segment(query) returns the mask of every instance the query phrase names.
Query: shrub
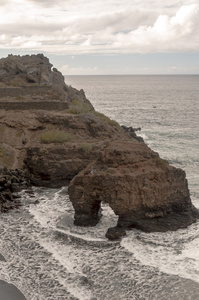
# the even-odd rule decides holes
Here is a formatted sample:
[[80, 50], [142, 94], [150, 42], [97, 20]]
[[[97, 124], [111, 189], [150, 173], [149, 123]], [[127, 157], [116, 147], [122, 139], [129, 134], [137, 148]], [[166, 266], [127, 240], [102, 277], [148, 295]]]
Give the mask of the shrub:
[[62, 143], [67, 142], [71, 140], [71, 136], [70, 133], [63, 131], [46, 131], [40, 135], [40, 139], [41, 143], [49, 144], [50, 143]]
[[113, 120], [106, 116], [104, 114], [97, 111], [92, 112], [98, 117], [108, 123], [109, 125], [114, 126], [119, 128], [121, 126], [114, 120]]
[[74, 99], [70, 105], [69, 109], [67, 111], [68, 113], [75, 114], [80, 114], [89, 112], [91, 110], [88, 104], [86, 103], [85, 103], [75, 100]]
[[167, 167], [169, 164], [167, 160], [166, 160], [158, 157], [154, 159], [157, 167], [159, 167], [163, 169]]
[[18, 101], [23, 101], [24, 99], [24, 97], [22, 96], [18, 96], [14, 98]]
[[84, 145], [83, 143], [81, 147], [85, 154], [89, 154], [92, 150], [92, 144], [88, 143], [84, 143]]

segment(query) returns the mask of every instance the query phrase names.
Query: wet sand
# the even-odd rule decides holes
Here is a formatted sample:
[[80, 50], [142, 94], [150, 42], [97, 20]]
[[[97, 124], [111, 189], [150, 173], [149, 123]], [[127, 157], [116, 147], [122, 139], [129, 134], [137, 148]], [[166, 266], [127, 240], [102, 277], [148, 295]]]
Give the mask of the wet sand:
[[[10, 284], [2, 280], [0, 280], [0, 300], [26, 300], [25, 296], [19, 291], [17, 287], [12, 284]], [[6, 262], [5, 258], [0, 253], [0, 261], [2, 261]]]
[[4, 256], [0, 254], [0, 261], [6, 261], [4, 257], [2, 257]]
[[0, 299], [3, 300], [26, 300], [25, 296], [12, 284], [10, 284], [4, 281], [0, 280]]

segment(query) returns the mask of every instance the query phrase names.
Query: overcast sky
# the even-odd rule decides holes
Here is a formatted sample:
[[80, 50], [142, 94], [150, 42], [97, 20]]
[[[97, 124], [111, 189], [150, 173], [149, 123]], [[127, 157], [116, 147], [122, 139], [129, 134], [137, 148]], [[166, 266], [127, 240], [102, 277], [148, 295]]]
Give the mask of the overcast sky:
[[49, 57], [51, 62], [65, 74], [71, 75], [80, 74], [176, 74], [199, 74], [199, 1], [182, 0], [106, 0], [0, 0], [0, 57], [6, 57], [9, 53], [20, 54], [43, 53]]

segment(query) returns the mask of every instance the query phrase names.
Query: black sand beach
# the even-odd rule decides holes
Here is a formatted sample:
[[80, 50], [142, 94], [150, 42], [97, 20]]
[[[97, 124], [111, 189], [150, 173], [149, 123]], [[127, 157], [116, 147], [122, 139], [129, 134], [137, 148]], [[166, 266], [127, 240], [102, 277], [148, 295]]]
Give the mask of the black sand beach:
[[[25, 296], [17, 289], [17, 287], [12, 284], [10, 284], [2, 280], [0, 280], [0, 300], [26, 300]], [[4, 257], [0, 253], [0, 261], [6, 261]]]
[[4, 281], [0, 280], [0, 299], [3, 300], [26, 300], [25, 296], [12, 284], [7, 283]]
[[4, 257], [2, 257], [4, 256], [0, 254], [0, 261], [6, 261]]

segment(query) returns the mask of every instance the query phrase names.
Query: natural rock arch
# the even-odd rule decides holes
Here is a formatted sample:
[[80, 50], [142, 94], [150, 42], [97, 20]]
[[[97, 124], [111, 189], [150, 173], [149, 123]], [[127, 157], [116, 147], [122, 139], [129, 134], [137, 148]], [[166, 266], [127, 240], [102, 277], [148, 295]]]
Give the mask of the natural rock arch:
[[184, 171], [170, 166], [167, 161], [160, 159], [159, 155], [150, 149], [143, 143], [132, 140], [133, 141], [114, 142], [109, 144], [96, 161], [88, 165], [86, 169], [80, 172], [71, 182], [69, 186], [69, 196], [75, 210], [74, 223], [80, 226], [92, 226], [96, 225], [100, 218], [100, 202], [103, 201], [109, 204], [117, 216], [119, 216], [117, 227], [122, 228], [128, 228], [133, 227], [147, 231], [158, 231], [175, 230], [189, 225], [196, 220], [198, 216], [198, 212], [192, 204], [190, 198], [187, 181]]

